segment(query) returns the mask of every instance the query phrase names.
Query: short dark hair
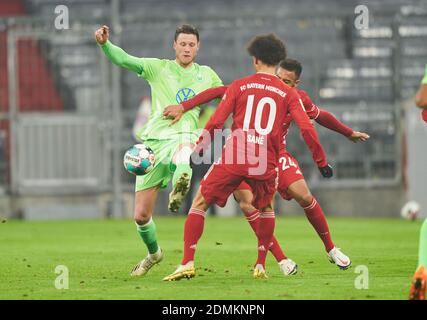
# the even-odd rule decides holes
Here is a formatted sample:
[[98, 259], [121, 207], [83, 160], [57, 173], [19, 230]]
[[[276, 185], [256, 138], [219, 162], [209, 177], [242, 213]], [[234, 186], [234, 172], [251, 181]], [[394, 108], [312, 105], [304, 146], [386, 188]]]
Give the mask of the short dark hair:
[[288, 58], [283, 60], [279, 63], [279, 67], [285, 69], [285, 70], [294, 72], [298, 79], [299, 79], [302, 72], [302, 64], [297, 60]]
[[260, 60], [265, 64], [272, 66], [276, 66], [280, 61], [286, 58], [286, 47], [282, 40], [280, 40], [275, 34], [271, 33], [270, 34], [260, 35], [257, 36], [250, 41], [247, 47], [247, 50], [250, 55]]
[[189, 24], [184, 24], [178, 27], [177, 28], [175, 32], [174, 39], [176, 41], [180, 33], [188, 34], [192, 34], [196, 35], [197, 40], [199, 43], [199, 33], [198, 29], [194, 26]]

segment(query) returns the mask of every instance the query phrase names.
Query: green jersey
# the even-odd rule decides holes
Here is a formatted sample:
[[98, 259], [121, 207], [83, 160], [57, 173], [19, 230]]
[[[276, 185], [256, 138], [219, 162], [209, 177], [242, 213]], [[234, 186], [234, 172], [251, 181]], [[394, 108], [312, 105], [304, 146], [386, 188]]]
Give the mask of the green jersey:
[[202, 66], [196, 63], [187, 68], [183, 68], [174, 60], [151, 58], [138, 58], [128, 54], [120, 48], [108, 41], [101, 46], [108, 58], [115, 64], [129, 69], [135, 72], [140, 76], [147, 80], [151, 88], [152, 105], [150, 115], [147, 122], [137, 134], [142, 140], [154, 139], [158, 140], [183, 139], [183, 135], [189, 136], [187, 140], [195, 140], [198, 135], [198, 124], [200, 107], [195, 108], [184, 113], [180, 121], [169, 127], [171, 120], [167, 120], [163, 118], [163, 111], [166, 106], [180, 103], [211, 87], [221, 86], [222, 82], [216, 73], [208, 66]]

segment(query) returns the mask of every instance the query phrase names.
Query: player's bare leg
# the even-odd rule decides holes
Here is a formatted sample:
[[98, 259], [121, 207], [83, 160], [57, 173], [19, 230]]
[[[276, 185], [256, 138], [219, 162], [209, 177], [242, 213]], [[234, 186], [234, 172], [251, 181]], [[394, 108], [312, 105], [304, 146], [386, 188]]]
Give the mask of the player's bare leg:
[[[247, 189], [236, 189], [233, 194], [235, 199], [238, 203], [247, 220], [254, 232], [258, 238], [257, 232], [259, 223], [260, 213], [256, 208], [252, 205], [253, 195], [251, 191]], [[274, 235], [269, 246], [269, 251], [273, 254], [277, 261], [280, 269], [285, 276], [289, 275], [293, 275], [297, 273], [297, 264], [293, 261], [291, 259], [287, 258]]]
[[153, 211], [159, 190], [159, 187], [155, 187], [139, 191], [135, 193], [135, 201], [134, 218], [137, 228], [139, 234], [147, 247], [149, 254], [135, 266], [131, 272], [131, 276], [144, 276], [154, 265], [159, 263], [163, 258], [163, 253], [159, 246], [158, 247], [156, 232], [156, 227], [152, 218]]
[[328, 254], [328, 258], [330, 262], [336, 264], [341, 269], [348, 269], [351, 265], [351, 259], [343, 253], [340, 249], [336, 247], [332, 241], [328, 225], [323, 211], [317, 201], [312, 195], [304, 179], [300, 179], [289, 186], [286, 192], [295, 199], [304, 210], [309, 221], [312, 225], [325, 245], [325, 248]]
[[173, 158], [172, 166], [175, 170], [172, 181], [173, 188], [169, 196], [169, 203], [168, 207], [171, 212], [177, 212], [181, 205], [190, 188], [191, 177], [192, 175], [192, 170], [190, 166], [189, 160], [194, 147], [194, 145], [190, 143], [182, 143], [178, 148]]
[[202, 235], [204, 227], [204, 222], [206, 211], [209, 207], [209, 205], [204, 198], [201, 192], [200, 186], [199, 189], [193, 202], [185, 223], [184, 230], [184, 256], [180, 264], [174, 272], [163, 279], [165, 281], [177, 281], [185, 278], [189, 279], [195, 276], [194, 258], [197, 244]]

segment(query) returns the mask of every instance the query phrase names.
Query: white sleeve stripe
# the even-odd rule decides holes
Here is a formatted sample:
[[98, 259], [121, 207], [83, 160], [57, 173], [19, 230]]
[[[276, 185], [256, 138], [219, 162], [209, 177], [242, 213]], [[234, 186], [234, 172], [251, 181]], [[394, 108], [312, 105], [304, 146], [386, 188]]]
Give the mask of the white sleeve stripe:
[[320, 114], [320, 108], [317, 107], [317, 113], [315, 117], [313, 118], [314, 120], [317, 119]]
[[312, 202], [309, 206], [305, 207], [303, 207], [304, 210], [308, 210], [312, 209], [316, 206], [317, 202], [315, 198], [313, 198]]
[[306, 111], [304, 105], [301, 99], [299, 99], [300, 104], [302, 108], [304, 111], [305, 113]]

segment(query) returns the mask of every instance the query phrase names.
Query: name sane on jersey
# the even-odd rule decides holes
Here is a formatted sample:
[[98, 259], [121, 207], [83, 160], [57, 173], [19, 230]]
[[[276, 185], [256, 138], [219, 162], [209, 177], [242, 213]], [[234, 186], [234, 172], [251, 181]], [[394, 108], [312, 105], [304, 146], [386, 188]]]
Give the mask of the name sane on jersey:
[[264, 136], [257, 136], [249, 134], [247, 134], [247, 142], [263, 145], [264, 143]]

